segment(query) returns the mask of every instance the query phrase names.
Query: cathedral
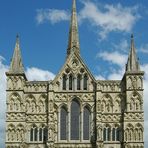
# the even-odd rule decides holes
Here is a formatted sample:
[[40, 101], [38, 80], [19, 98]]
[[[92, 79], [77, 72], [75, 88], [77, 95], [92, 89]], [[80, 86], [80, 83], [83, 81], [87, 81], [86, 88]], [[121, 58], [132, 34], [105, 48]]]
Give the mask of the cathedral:
[[144, 148], [144, 141], [143, 137], [144, 133], [144, 121], [143, 98], [143, 78], [144, 72], [140, 70], [140, 65], [136, 54], [136, 50], [134, 44], [134, 38], [132, 34], [131, 38], [131, 42], [129, 54], [125, 67], [125, 71], [122, 80], [98, 80], [94, 77], [81, 57], [78, 31], [76, 5], [76, 0], [73, 0], [69, 34], [67, 52], [65, 63], [59, 72], [53, 80], [45, 81], [28, 81], [24, 69], [21, 54], [19, 39], [18, 35], [17, 37], [14, 52], [8, 72], [6, 72], [7, 81], [6, 100], [7, 107], [6, 116], [6, 148]]

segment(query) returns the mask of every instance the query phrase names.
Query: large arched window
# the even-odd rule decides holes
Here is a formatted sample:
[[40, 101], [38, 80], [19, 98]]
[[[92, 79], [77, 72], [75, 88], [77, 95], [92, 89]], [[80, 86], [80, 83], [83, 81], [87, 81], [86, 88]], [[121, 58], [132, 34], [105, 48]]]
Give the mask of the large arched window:
[[69, 90], [72, 90], [73, 88], [73, 78], [71, 74], [69, 77]]
[[71, 107], [71, 118], [70, 121], [71, 119], [70, 134], [71, 140], [80, 140], [80, 106], [77, 100], [74, 99], [72, 102]]
[[86, 74], [84, 76], [83, 85], [83, 89], [86, 90], [87, 90], [88, 80], [88, 78]]
[[67, 80], [65, 73], [63, 76], [63, 83], [62, 81], [63, 85], [63, 90], [66, 90], [66, 78]]
[[83, 140], [89, 140], [90, 138], [90, 120], [91, 114], [88, 108], [89, 107], [84, 107], [83, 116]]
[[81, 90], [81, 76], [80, 73], [77, 77], [77, 90]]
[[68, 127], [67, 129], [68, 124], [67, 120], [68, 122], [68, 113], [64, 105], [61, 109], [60, 116], [60, 140], [67, 140], [67, 136], [68, 138], [67, 134], [68, 130], [67, 132]]

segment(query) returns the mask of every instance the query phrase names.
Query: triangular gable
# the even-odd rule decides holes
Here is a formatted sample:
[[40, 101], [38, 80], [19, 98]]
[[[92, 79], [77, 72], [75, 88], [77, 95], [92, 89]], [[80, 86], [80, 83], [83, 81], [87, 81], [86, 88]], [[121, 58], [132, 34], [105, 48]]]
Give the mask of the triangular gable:
[[53, 81], [54, 84], [57, 80], [58, 82], [59, 77], [61, 77], [65, 71], [70, 72], [73, 74], [77, 74], [81, 71], [79, 70], [84, 70], [85, 73], [90, 77], [93, 82], [97, 82], [96, 81], [95, 79], [86, 65], [83, 61], [81, 57], [77, 54], [74, 52], [72, 53], [70, 53], [72, 54], [68, 56], [63, 66], [59, 72], [56, 76], [54, 80]]

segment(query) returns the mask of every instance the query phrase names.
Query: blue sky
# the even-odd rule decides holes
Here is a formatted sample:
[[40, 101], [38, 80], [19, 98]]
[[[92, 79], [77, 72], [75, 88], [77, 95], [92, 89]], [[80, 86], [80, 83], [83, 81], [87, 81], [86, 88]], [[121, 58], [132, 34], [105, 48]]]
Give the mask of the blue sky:
[[[23, 61], [29, 81], [34, 79], [42, 80], [46, 80], [54, 77], [64, 63], [66, 56], [66, 51], [68, 42], [69, 22], [72, 1], [70, 0], [20, 0], [0, 0], [0, 64], [2, 79], [0, 79], [1, 84], [0, 88], [3, 92], [0, 99], [1, 103], [5, 104], [4, 90], [5, 90], [3, 83], [5, 82], [4, 72], [7, 71], [13, 51], [17, 32], [20, 36], [21, 48], [23, 59]], [[148, 28], [147, 30], [148, 22], [148, 2], [145, 0], [83, 0], [77, 0], [77, 9], [79, 21], [79, 30], [81, 53], [82, 57], [95, 77], [101, 79], [121, 79], [124, 72], [124, 67], [127, 60], [130, 44], [130, 37], [131, 33], [134, 33], [137, 52], [142, 67], [145, 71], [145, 97], [148, 97], [148, 36]], [[145, 133], [148, 133], [148, 117], [146, 114], [145, 119]], [[2, 119], [4, 125], [4, 115], [1, 114], [5, 111], [5, 105], [1, 110], [0, 119]], [[5, 147], [2, 143], [3, 139], [2, 137], [0, 140], [0, 147]], [[145, 112], [148, 105], [148, 102], [145, 98], [145, 108]], [[1, 127], [0, 134], [2, 135], [3, 131]]]

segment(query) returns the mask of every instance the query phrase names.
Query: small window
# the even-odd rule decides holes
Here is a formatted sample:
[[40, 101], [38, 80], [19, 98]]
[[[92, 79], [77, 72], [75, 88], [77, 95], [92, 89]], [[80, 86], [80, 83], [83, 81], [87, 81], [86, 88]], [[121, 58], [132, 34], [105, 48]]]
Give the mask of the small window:
[[41, 127], [39, 130], [39, 141], [42, 141], [43, 140], [43, 136], [42, 138], [43, 134], [43, 129]]
[[104, 141], [107, 141], [106, 136], [106, 128], [104, 128], [103, 131], [103, 137]]
[[116, 141], [120, 141], [120, 129], [118, 127], [116, 130]]
[[110, 139], [111, 137], [110, 138], [111, 134], [111, 128], [108, 128], [107, 131], [107, 141], [108, 141], [112, 140]]
[[73, 86], [73, 78], [71, 74], [69, 77], [69, 90], [72, 90]]
[[78, 75], [77, 78], [77, 90], [81, 90], [81, 75]]
[[61, 108], [60, 117], [60, 139], [63, 140], [67, 140], [67, 119], [68, 115], [67, 111], [65, 107], [63, 107]]
[[112, 141], [115, 141], [115, 131], [116, 131], [114, 127], [112, 130]]
[[66, 75], [63, 75], [63, 90], [66, 90]]
[[43, 141], [46, 141], [48, 138], [48, 130], [49, 129], [45, 128], [43, 130], [43, 134], [44, 138], [43, 136]]
[[30, 141], [33, 141], [33, 133], [34, 129], [32, 128], [31, 127], [30, 134]]
[[37, 126], [34, 130], [34, 141], [35, 141], [39, 140], [37, 139], [38, 135], [38, 131]]
[[83, 118], [83, 139], [85, 140], [89, 140], [90, 138], [90, 118], [91, 114], [88, 108], [86, 107], [84, 107]]
[[84, 90], [87, 90], [88, 80], [88, 79], [87, 75], [84, 75], [84, 82], [83, 86]]

